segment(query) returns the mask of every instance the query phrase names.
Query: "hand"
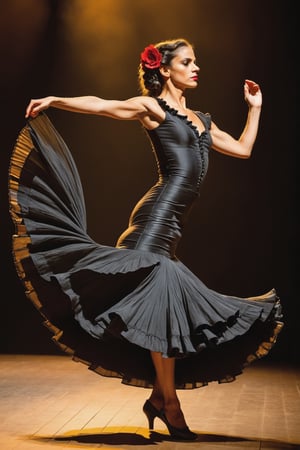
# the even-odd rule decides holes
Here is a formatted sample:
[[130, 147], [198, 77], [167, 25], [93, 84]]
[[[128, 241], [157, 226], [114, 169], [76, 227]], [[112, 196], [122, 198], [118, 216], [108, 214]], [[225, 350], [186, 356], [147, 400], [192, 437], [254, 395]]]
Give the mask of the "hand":
[[258, 84], [251, 80], [246, 79], [244, 85], [244, 97], [249, 106], [253, 106], [260, 107], [262, 104], [262, 95], [259, 84]]
[[30, 117], [34, 118], [35, 117], [42, 111], [50, 107], [54, 97], [48, 97], [37, 99], [32, 99], [28, 105], [26, 109], [25, 119]]

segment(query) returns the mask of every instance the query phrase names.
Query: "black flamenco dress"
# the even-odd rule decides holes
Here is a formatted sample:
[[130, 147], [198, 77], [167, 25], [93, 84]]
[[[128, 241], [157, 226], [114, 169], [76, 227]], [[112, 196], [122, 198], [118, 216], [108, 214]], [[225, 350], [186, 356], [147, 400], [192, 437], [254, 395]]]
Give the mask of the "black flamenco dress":
[[161, 99], [157, 99], [165, 114], [165, 119], [155, 130], [147, 131], [156, 159], [158, 171], [158, 182], [145, 194], [132, 211], [128, 227], [119, 238], [115, 247], [98, 244], [87, 234], [84, 198], [79, 176], [71, 154], [63, 140], [45, 113], [29, 120], [18, 136], [11, 159], [9, 174], [9, 195], [11, 215], [15, 225], [13, 240], [13, 254], [18, 274], [24, 284], [27, 296], [39, 310], [56, 343], [75, 360], [87, 364], [90, 369], [104, 376], [119, 377], [125, 384], [152, 388], [156, 376], [149, 351], [161, 352], [164, 357], [176, 357], [176, 387], [184, 389], [200, 387], [212, 381], [224, 382], [234, 380], [250, 362], [267, 354], [272, 347], [282, 326], [280, 302], [274, 289], [261, 296], [242, 298], [224, 295], [207, 288], [176, 256], [176, 247], [182, 235], [183, 226], [197, 197], [208, 166], [210, 144], [210, 115], [197, 112], [206, 129], [200, 135], [195, 126]]

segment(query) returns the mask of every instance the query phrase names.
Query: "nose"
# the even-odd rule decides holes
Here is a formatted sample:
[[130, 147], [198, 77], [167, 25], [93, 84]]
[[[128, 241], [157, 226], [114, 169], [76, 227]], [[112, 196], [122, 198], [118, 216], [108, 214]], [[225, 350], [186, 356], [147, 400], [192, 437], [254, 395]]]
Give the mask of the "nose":
[[199, 72], [200, 71], [200, 67], [194, 63], [193, 71]]

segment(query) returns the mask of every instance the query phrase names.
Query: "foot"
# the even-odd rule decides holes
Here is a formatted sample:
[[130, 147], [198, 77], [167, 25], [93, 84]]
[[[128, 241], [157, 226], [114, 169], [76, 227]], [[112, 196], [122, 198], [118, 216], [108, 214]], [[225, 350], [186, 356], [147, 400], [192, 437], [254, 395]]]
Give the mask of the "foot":
[[178, 405], [165, 405], [164, 410], [165, 416], [167, 419], [170, 425], [179, 429], [182, 429], [187, 428], [187, 424], [184, 417], [183, 413]]
[[175, 421], [175, 416], [176, 416], [177, 423], [176, 425], [172, 425], [168, 419], [164, 411], [162, 411], [160, 415], [160, 419], [164, 422], [167, 427], [171, 437], [173, 440], [188, 441], [195, 441], [198, 437], [198, 435], [190, 430], [186, 424], [183, 414], [180, 410], [180, 412], [175, 414], [174, 419], [174, 423]]

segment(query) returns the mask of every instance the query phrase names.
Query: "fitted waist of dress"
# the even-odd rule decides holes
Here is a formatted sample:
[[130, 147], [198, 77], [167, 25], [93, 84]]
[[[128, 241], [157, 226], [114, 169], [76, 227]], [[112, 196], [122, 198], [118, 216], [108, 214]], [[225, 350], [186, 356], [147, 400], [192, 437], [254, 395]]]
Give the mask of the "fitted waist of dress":
[[199, 194], [199, 190], [198, 179], [195, 178], [194, 183], [189, 182], [187, 177], [183, 175], [177, 174], [171, 174], [173, 175], [168, 175], [166, 176], [162, 175], [160, 176], [158, 182], [153, 186], [154, 190], [157, 187], [162, 187], [167, 186], [177, 188], [178, 190], [182, 190], [187, 192], [191, 192], [195, 194]]

